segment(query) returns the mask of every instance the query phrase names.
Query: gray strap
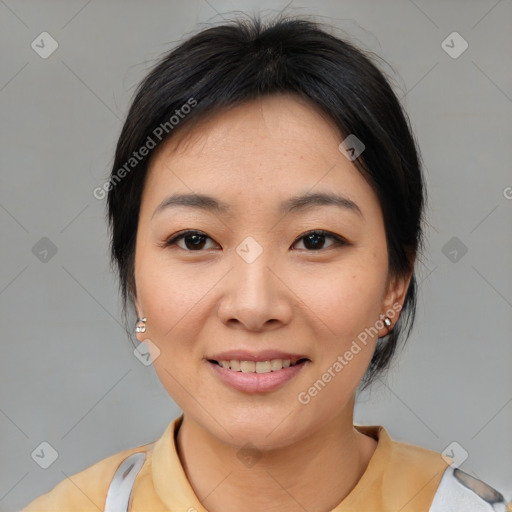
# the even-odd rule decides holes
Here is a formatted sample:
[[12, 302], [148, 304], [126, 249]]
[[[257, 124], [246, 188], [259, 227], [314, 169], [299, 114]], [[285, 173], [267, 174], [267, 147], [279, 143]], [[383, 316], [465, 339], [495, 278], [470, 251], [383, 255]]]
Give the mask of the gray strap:
[[497, 491], [483, 482], [465, 473], [458, 469], [454, 469], [449, 466], [445, 471], [439, 485], [433, 501], [428, 512], [505, 512], [506, 506], [503, 496]]
[[146, 456], [145, 452], [139, 452], [131, 455], [123, 460], [116, 471], [109, 487], [105, 504], [104, 512], [127, 512], [132, 489], [135, 480], [144, 463]]

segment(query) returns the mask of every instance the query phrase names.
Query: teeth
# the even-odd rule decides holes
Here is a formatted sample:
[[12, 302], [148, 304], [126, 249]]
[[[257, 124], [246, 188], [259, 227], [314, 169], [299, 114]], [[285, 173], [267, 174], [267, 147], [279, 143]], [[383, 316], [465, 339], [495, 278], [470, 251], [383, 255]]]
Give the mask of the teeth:
[[283, 366], [283, 361], [279, 359], [274, 359], [270, 361], [271, 370], [274, 371], [280, 370]]
[[272, 359], [272, 360], [253, 362], [255, 361], [245, 361], [233, 360], [229, 361], [225, 360], [217, 362], [224, 368], [233, 370], [231, 371], [240, 371], [244, 373], [269, 373], [273, 371], [277, 371], [295, 365], [288, 359]]
[[256, 373], [267, 373], [271, 372], [271, 366], [270, 361], [264, 361], [262, 362], [256, 362], [255, 369], [256, 369]]
[[241, 361], [240, 363], [241, 371], [245, 373], [255, 372], [256, 367], [256, 363], [253, 361]]

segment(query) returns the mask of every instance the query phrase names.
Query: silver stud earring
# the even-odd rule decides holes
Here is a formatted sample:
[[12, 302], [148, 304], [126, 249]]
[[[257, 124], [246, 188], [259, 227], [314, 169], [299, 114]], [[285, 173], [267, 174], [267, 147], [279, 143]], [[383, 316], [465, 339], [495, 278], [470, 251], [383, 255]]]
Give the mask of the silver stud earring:
[[146, 331], [146, 327], [145, 323], [147, 320], [147, 318], [137, 318], [137, 322], [135, 330], [136, 333], [143, 333]]
[[391, 326], [392, 322], [391, 321], [388, 317], [385, 317], [383, 321], [384, 321], [384, 323], [387, 327]]

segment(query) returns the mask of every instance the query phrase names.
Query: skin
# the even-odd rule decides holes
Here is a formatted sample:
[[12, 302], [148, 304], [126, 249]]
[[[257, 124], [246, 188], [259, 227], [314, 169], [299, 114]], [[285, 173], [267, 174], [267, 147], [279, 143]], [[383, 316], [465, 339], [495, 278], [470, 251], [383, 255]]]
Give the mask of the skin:
[[[347, 496], [364, 473], [377, 445], [375, 440], [358, 432], [353, 425], [354, 395], [370, 361], [378, 337], [369, 338], [367, 345], [305, 406], [297, 400], [349, 347], [358, 334], [374, 324], [394, 305], [403, 303], [411, 275], [400, 279], [389, 275], [384, 222], [377, 196], [353, 164], [337, 149], [343, 138], [334, 125], [312, 105], [290, 94], [257, 99], [216, 115], [181, 136], [179, 132], [160, 147], [151, 162], [143, 192], [137, 236], [135, 266], [137, 316], [147, 317], [146, 333], [137, 335], [140, 342], [149, 339], [160, 352], [153, 364], [162, 384], [185, 414], [177, 439], [179, 456], [194, 491], [209, 512], [331, 510]], [[273, 392], [247, 393], [233, 389], [220, 380], [204, 357], [233, 349], [261, 350], [274, 349], [307, 355], [309, 360], [295, 377]], [[334, 191], [349, 197], [359, 206], [364, 218], [335, 206], [318, 206], [283, 216], [276, 209], [281, 200], [307, 192]], [[233, 212], [226, 216], [189, 207], [173, 207], [151, 216], [162, 200], [173, 193], [206, 193], [230, 204]], [[343, 237], [348, 244], [337, 246], [331, 238], [325, 238], [323, 248], [314, 251], [301, 236], [319, 228]], [[173, 246], [163, 246], [170, 236], [187, 229], [202, 231], [207, 237], [199, 251], [183, 239]], [[254, 238], [264, 251], [249, 264], [235, 250], [248, 235]], [[236, 455], [249, 441], [257, 450], [259, 460], [249, 468]], [[380, 328], [377, 336], [384, 336], [398, 319], [398, 312], [389, 327]]]

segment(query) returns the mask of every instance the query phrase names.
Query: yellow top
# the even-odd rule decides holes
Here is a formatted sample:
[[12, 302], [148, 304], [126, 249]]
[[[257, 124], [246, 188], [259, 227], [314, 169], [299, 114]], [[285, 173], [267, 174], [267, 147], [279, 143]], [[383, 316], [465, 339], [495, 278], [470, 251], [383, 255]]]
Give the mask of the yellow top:
[[[189, 511], [206, 512], [188, 480], [177, 453], [175, 435], [181, 423], [183, 415], [171, 422], [158, 441], [120, 452], [102, 460], [62, 481], [49, 492], [33, 500], [22, 512], [97, 512], [104, 509], [108, 489], [118, 466], [128, 456], [137, 452], [146, 452], [146, 460], [134, 483], [131, 499], [131, 512], [185, 512]], [[447, 465], [440, 454], [423, 448], [392, 440], [382, 426], [355, 426], [359, 431], [376, 439], [378, 444], [365, 472], [354, 489], [332, 512], [356, 512], [372, 510], [382, 512], [419, 512], [428, 511]]]

